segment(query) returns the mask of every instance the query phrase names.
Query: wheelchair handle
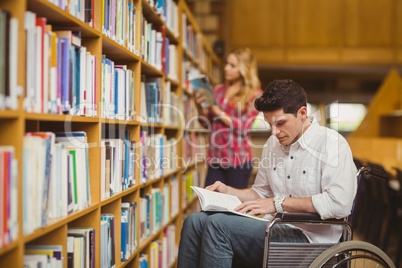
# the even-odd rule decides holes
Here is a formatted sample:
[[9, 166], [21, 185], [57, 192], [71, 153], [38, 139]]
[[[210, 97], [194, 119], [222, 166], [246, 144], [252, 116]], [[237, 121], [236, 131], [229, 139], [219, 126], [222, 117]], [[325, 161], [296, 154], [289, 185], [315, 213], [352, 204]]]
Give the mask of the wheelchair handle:
[[360, 176], [362, 173], [372, 175], [378, 178], [386, 180], [388, 179], [388, 174], [383, 170], [378, 169], [370, 167], [364, 167], [360, 168], [357, 174], [357, 176]]

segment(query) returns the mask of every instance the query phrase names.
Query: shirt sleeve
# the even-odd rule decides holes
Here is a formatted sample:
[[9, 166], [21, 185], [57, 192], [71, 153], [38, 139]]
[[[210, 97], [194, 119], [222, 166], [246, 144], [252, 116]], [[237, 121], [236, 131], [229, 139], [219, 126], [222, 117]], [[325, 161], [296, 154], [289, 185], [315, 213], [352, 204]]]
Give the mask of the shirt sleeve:
[[273, 192], [269, 183], [270, 181], [269, 177], [269, 173], [271, 168], [271, 163], [269, 157], [269, 153], [271, 150], [269, 145], [273, 138], [269, 138], [267, 142], [265, 144], [263, 148], [263, 150], [260, 162], [258, 168], [258, 172], [256, 176], [256, 178], [252, 187], [253, 190], [258, 193], [261, 198], [265, 198], [272, 197], [274, 196]]
[[322, 219], [335, 218], [343, 218], [350, 215], [357, 189], [357, 181], [356, 176], [357, 170], [354, 164], [352, 154], [349, 146], [345, 139], [338, 134], [337, 140], [330, 137], [327, 143], [327, 153], [323, 160], [326, 162], [322, 165], [321, 176], [321, 187], [322, 193], [318, 194], [312, 196], [313, 205], [320, 215]]

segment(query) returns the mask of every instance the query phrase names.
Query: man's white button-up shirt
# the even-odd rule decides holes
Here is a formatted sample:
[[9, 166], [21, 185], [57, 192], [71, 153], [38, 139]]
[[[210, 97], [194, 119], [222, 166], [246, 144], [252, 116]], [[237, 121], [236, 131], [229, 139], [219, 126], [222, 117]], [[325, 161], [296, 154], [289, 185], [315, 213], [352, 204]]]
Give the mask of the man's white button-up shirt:
[[[281, 145], [276, 137], [272, 135], [264, 146], [257, 176], [252, 188], [263, 198], [284, 195], [288, 197], [312, 197], [313, 205], [322, 219], [335, 218], [344, 218], [350, 214], [357, 188], [356, 169], [350, 148], [347, 142], [340, 134], [313, 121], [313, 122], [296, 142], [287, 146]], [[298, 225], [312, 242], [337, 242], [341, 234], [340, 226], [316, 226]]]

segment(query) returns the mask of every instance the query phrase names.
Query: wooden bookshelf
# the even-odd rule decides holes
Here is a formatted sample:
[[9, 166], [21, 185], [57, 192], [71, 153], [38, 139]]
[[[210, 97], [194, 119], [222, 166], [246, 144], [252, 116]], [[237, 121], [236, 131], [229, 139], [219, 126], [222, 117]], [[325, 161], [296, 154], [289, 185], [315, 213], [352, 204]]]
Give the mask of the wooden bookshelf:
[[[165, 228], [171, 225], [176, 226], [175, 242], [178, 247], [183, 218], [186, 211], [196, 207], [195, 197], [187, 203], [182, 199], [187, 190], [182, 179], [190, 179], [189, 173], [195, 173], [206, 164], [189, 161], [190, 165], [185, 165], [186, 159], [179, 161], [176, 169], [165, 171], [162, 176], [148, 180], [144, 183], [140, 183], [140, 170], [138, 162], [135, 168], [135, 185], [108, 198], [102, 200], [101, 183], [101, 150], [100, 145], [105, 132], [130, 130], [129, 140], [139, 143], [140, 133], [144, 128], [151, 133], [162, 134], [169, 138], [182, 139], [184, 131], [196, 135], [207, 135], [208, 131], [197, 128], [185, 128], [186, 122], [180, 121], [176, 126], [167, 122], [155, 123], [141, 122], [136, 116], [134, 120], [126, 120], [103, 118], [101, 114], [102, 84], [102, 54], [117, 64], [126, 65], [134, 74], [134, 109], [137, 117], [141, 113], [141, 88], [141, 76], [162, 78], [162, 89], [168, 81], [171, 86], [171, 91], [177, 94], [179, 101], [178, 105], [182, 112], [184, 94], [191, 98], [191, 94], [186, 93], [182, 64], [184, 55], [191, 61], [193, 66], [209, 76], [218, 84], [220, 73], [216, 70], [223, 66], [203, 36], [199, 45], [202, 49], [195, 54], [183, 47], [183, 13], [188, 17], [187, 24], [191, 26], [196, 34], [202, 35], [184, 0], [174, 0], [178, 8], [178, 36], [164, 21], [147, 0], [133, 0], [136, 11], [135, 23], [135, 53], [106, 35], [102, 31], [102, 0], [94, 0], [94, 28], [47, 0], [2, 0], [0, 4], [0, 10], [8, 10], [13, 18], [18, 18], [18, 86], [22, 88], [22, 93], [18, 98], [18, 108], [14, 110], [0, 110], [0, 146], [13, 146], [15, 151], [14, 157], [18, 162], [18, 186], [17, 190], [18, 236], [8, 244], [0, 246], [0, 267], [23, 267], [25, 245], [62, 245], [64, 266], [67, 267], [67, 230], [71, 227], [90, 227], [95, 229], [95, 267], [101, 267], [100, 254], [101, 232], [101, 213], [113, 213], [115, 222], [114, 236], [115, 240], [115, 267], [139, 267], [140, 253], [150, 254], [152, 240], [163, 240]], [[34, 12], [39, 17], [44, 17], [54, 30], [81, 31], [81, 43], [96, 59], [96, 108], [97, 116], [89, 117], [62, 114], [46, 114], [27, 112], [24, 106], [26, 79], [26, 41], [24, 25], [24, 15], [26, 11]], [[86, 208], [69, 214], [65, 217], [49, 219], [46, 225], [27, 234], [23, 233], [23, 141], [25, 133], [39, 131], [61, 132], [74, 131], [85, 131], [90, 147], [88, 151], [91, 204]], [[163, 193], [167, 186], [169, 197], [168, 209], [171, 213], [173, 200], [172, 187], [173, 179], [178, 185], [178, 207], [176, 215], [169, 215], [168, 221], [163, 223], [161, 228], [141, 242], [137, 236], [137, 248], [126, 261], [121, 261], [121, 202], [135, 202], [139, 205], [141, 194], [151, 193], [153, 189], [158, 189]], [[156, 28], [165, 27], [168, 41], [177, 47], [177, 78], [172, 78], [141, 57], [141, 15]], [[183, 141], [179, 140], [176, 145], [178, 159], [182, 160], [183, 152]], [[138, 225], [140, 211], [137, 205], [137, 234], [139, 234]], [[177, 259], [169, 266], [176, 267]], [[138, 146], [134, 153], [140, 154]], [[202, 60], [196, 57], [200, 53]], [[203, 181], [198, 177], [196, 181]]]

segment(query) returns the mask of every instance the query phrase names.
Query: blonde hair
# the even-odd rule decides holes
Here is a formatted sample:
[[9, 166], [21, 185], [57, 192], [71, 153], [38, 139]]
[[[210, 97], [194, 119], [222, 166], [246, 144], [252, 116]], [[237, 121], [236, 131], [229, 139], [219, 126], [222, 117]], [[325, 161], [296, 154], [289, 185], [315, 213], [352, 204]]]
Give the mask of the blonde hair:
[[237, 59], [239, 63], [239, 69], [243, 82], [243, 86], [239, 92], [235, 96], [235, 98], [237, 109], [242, 109], [246, 108], [250, 106], [253, 107], [253, 103], [251, 103], [251, 99], [255, 96], [257, 91], [261, 86], [258, 76], [257, 66], [257, 62], [250, 49], [248, 48], [240, 48], [232, 51], [228, 55], [233, 54]]

